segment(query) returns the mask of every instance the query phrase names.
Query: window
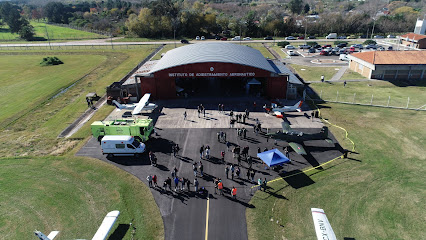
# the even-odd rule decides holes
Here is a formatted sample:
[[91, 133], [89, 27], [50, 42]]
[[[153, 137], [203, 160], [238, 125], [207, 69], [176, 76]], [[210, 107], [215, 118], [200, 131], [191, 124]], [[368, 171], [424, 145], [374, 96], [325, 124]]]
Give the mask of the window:
[[143, 137], [144, 133], [144, 127], [140, 127], [140, 135], [142, 135]]
[[136, 147], [136, 148], [139, 147], [140, 143], [138, 140], [134, 139], [134, 142], [133, 140], [132, 145]]
[[116, 148], [119, 149], [124, 149], [125, 148], [125, 144], [116, 144]]
[[127, 144], [127, 148], [131, 149], [135, 149], [135, 147], [133, 145], [129, 144]]

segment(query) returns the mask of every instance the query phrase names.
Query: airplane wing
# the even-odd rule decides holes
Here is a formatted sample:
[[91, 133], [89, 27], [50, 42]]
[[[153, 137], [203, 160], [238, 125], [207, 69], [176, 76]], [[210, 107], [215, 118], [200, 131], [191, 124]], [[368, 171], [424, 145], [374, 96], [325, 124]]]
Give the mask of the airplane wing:
[[305, 150], [302, 145], [294, 142], [289, 142], [289, 146], [297, 153], [301, 155], [307, 155], [306, 151]]
[[140, 114], [143, 109], [147, 104], [149, 100], [151, 94], [150, 93], [146, 93], [141, 99], [132, 112], [133, 115]]
[[58, 235], [59, 231], [53, 231], [47, 236], [46, 236], [41, 232], [36, 230], [35, 232], [34, 230], [34, 234], [41, 240], [52, 240]]
[[336, 237], [328, 220], [323, 209], [315, 208], [311, 208], [312, 215], [314, 223], [316, 233], [317, 237], [318, 240], [336, 240]]
[[284, 133], [289, 132], [291, 129], [290, 125], [288, 125], [290, 124], [284, 121], [282, 123], [282, 129]]
[[116, 210], [108, 213], [104, 219], [101, 225], [92, 239], [93, 240], [103, 240], [107, 237], [109, 232], [114, 224], [120, 213], [120, 212]]

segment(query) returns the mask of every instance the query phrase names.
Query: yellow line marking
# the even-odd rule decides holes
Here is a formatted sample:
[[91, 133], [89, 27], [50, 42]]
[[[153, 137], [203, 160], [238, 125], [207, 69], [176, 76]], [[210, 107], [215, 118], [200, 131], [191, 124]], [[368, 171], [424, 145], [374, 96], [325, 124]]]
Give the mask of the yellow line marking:
[[205, 240], [209, 239], [208, 238], [208, 229], [209, 213], [209, 198], [207, 198], [207, 205], [206, 216], [206, 220], [205, 235]]

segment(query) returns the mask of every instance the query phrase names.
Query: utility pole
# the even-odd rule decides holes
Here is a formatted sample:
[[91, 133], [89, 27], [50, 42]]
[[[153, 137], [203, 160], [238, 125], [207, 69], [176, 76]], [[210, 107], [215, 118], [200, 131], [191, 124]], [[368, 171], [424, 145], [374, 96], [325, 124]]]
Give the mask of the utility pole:
[[50, 39], [48, 33], [47, 26], [46, 25], [46, 21], [45, 24], [45, 29], [48, 40], [49, 45], [49, 49], [51, 50]]

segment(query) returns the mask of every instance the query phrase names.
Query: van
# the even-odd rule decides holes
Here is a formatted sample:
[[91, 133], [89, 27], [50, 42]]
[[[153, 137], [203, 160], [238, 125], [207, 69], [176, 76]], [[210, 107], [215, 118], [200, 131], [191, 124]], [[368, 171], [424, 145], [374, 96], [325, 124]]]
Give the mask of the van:
[[339, 60], [344, 61], [349, 61], [349, 59], [346, 54], [340, 54], [339, 56]]
[[327, 35], [326, 38], [327, 39], [336, 39], [337, 37], [337, 33], [331, 33]]
[[239, 36], [234, 36], [236, 37], [232, 38], [232, 41], [241, 41], [241, 37]]
[[102, 138], [101, 143], [102, 153], [108, 155], [108, 157], [112, 157], [115, 155], [133, 155], [138, 158], [145, 150], [145, 144], [141, 143], [131, 136], [115, 135], [107, 135]]

